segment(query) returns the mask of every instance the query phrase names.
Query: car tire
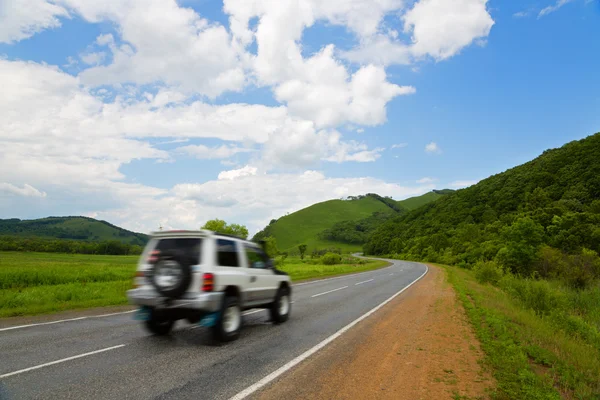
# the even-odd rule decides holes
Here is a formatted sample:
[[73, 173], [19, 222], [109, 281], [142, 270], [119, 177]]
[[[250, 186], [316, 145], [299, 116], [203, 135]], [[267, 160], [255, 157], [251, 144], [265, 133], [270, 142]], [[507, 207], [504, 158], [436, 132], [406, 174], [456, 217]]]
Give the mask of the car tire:
[[287, 321], [289, 317], [291, 310], [291, 292], [288, 286], [283, 286], [278, 289], [274, 302], [271, 305], [270, 309], [270, 313], [271, 321], [275, 324], [280, 324]]
[[[172, 250], [161, 254], [155, 264], [153, 265], [149, 275], [150, 281], [159, 294], [169, 298], [179, 298], [185, 293], [191, 284], [193, 271], [192, 268], [192, 261], [181, 252]], [[178, 279], [176, 279], [172, 285], [166, 286], [161, 285], [161, 274], [159, 273], [165, 266], [169, 267], [165, 269], [177, 272]]]
[[213, 337], [219, 342], [229, 342], [238, 339], [240, 334], [242, 322], [242, 312], [238, 298], [234, 296], [225, 296], [220, 313], [220, 314], [213, 328]]
[[148, 331], [153, 334], [159, 336], [163, 336], [168, 335], [171, 331], [174, 325], [175, 321], [169, 318], [160, 318], [155, 315], [152, 311], [150, 314], [150, 318], [145, 321], [145, 326]]

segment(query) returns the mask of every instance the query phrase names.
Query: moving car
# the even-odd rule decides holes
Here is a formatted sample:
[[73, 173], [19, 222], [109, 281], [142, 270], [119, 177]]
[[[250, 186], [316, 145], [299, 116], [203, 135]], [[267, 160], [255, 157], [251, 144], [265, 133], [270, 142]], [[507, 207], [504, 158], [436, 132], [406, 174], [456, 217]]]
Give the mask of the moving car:
[[269, 310], [271, 321], [276, 324], [284, 323], [289, 317], [291, 310], [291, 280], [287, 274], [277, 269], [260, 244], [235, 237], [204, 230], [196, 231], [169, 231], [153, 233], [141, 256], [134, 280], [134, 288], [127, 292], [128, 302], [140, 306], [136, 317], [143, 320], [146, 328], [153, 334], [166, 336], [172, 329], [175, 321], [186, 318], [189, 322], [211, 327], [215, 338], [220, 341], [229, 341], [238, 339], [242, 325], [242, 311], [253, 308], [265, 308]]

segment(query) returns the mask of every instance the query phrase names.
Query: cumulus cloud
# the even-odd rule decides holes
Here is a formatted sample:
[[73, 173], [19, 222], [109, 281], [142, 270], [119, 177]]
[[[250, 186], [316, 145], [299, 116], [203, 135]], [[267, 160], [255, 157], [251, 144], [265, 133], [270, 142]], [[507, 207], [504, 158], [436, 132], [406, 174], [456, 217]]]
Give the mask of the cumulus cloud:
[[56, 0], [62, 5], [89, 22], [94, 23], [108, 21], [115, 24], [119, 33], [121, 44], [117, 43], [111, 35], [102, 35], [96, 41], [97, 45], [106, 47], [112, 56], [112, 62], [107, 65], [98, 65], [84, 70], [81, 74], [82, 82], [89, 85], [99, 85], [129, 83], [144, 84], [162, 82], [211, 97], [215, 97], [227, 91], [240, 91], [246, 83], [246, 76], [244, 62], [245, 52], [235, 47], [226, 28], [218, 23], [211, 22], [203, 18], [190, 8], [180, 7], [175, 0], [127, 0], [115, 2], [99, 2], [84, 0]]
[[404, 33], [412, 38], [409, 44], [399, 39], [396, 31], [381, 32], [369, 37], [362, 38], [359, 46], [343, 53], [344, 57], [350, 61], [362, 63], [371, 62], [383, 65], [400, 64], [410, 64], [426, 56], [439, 61], [449, 58], [457, 54], [464, 48], [476, 42], [486, 38], [489, 34], [494, 22], [487, 8], [487, 0], [419, 0], [408, 10], [401, 17], [404, 24]]
[[436, 142], [429, 142], [425, 147], [425, 152], [431, 154], [441, 154], [442, 150], [441, 149], [437, 144]]
[[25, 197], [39, 197], [41, 198], [46, 197], [46, 193], [39, 190], [28, 184], [24, 184], [22, 188], [12, 184], [4, 182], [0, 182], [0, 192], [2, 192]]
[[61, 25], [60, 18], [68, 17], [69, 13], [64, 7], [44, 0], [3, 0], [0, 4], [0, 43], [11, 43], [26, 39], [41, 31], [46, 29], [59, 27]]
[[394, 144], [390, 147], [393, 149], [400, 148], [404, 148], [408, 146], [408, 143], [397, 143], [399, 144]]

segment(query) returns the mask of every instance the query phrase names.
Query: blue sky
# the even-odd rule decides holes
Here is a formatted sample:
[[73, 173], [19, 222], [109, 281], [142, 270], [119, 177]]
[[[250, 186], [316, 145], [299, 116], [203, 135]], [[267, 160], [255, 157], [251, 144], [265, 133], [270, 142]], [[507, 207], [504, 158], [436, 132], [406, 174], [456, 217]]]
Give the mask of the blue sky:
[[106, 6], [78, 0], [4, 0], [0, 6], [0, 80], [6, 96], [0, 100], [0, 217], [36, 218], [51, 215], [89, 215], [145, 233], [159, 226], [192, 228], [215, 216], [247, 225], [254, 232], [271, 219], [322, 200], [372, 192], [401, 199], [437, 188], [459, 188], [532, 159], [543, 151], [600, 131], [600, 2], [586, 0], [491, 1], [479, 0], [333, 0], [324, 4], [315, 0], [290, 1], [246, 0], [207, 1], [129, 0]]

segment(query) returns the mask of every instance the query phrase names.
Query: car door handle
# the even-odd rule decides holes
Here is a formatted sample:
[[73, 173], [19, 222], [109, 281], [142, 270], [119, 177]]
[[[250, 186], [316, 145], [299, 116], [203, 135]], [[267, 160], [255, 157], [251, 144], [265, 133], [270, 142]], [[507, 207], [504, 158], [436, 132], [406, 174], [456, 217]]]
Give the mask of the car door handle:
[[257, 278], [255, 277], [257, 276], [251, 276], [250, 278], [250, 282], [255, 282]]

